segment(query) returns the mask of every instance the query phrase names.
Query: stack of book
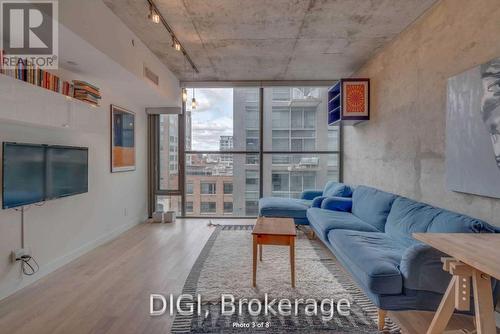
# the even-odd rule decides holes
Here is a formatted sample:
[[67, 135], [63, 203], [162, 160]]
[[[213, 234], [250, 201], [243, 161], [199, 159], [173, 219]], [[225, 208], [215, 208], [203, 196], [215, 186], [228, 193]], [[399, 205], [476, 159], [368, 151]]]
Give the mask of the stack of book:
[[101, 96], [99, 88], [84, 81], [75, 80], [71, 83], [67, 81], [61, 81], [59, 77], [37, 67], [26, 59], [18, 58], [16, 60], [16, 66], [7, 68], [4, 63], [5, 55], [4, 50], [0, 49], [0, 73], [26, 82], [37, 86], [45, 88], [50, 90], [85, 102], [98, 107]]
[[73, 80], [73, 98], [98, 106], [101, 98], [101, 94], [100, 93], [99, 88], [84, 81]]
[[19, 58], [17, 59], [15, 68], [5, 68], [4, 63], [4, 51], [0, 49], [0, 73], [1, 73], [37, 86], [45, 88], [55, 92], [60, 92], [61, 89], [60, 84], [60, 78], [57, 76], [46, 71], [39, 69], [26, 59]]

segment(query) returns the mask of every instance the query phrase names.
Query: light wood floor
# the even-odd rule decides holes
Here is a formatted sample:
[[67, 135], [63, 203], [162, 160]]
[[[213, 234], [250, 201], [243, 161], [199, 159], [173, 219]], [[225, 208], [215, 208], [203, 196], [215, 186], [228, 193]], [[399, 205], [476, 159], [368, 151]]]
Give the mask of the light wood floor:
[[[190, 220], [179, 220], [174, 224], [142, 224], [133, 228], [121, 235], [116, 239], [101, 246], [0, 302], [0, 333], [52, 333], [76, 334], [81, 333], [168, 333], [173, 319], [167, 315], [153, 318], [149, 316], [149, 293], [178, 294], [181, 290], [189, 271], [214, 228], [207, 225], [208, 220]], [[235, 224], [253, 223], [253, 220], [232, 220]]]
[[[149, 293], [179, 294], [190, 270], [197, 257], [214, 228], [207, 226], [208, 220], [179, 220], [174, 224], [142, 224], [133, 228], [121, 235], [116, 239], [101, 246], [0, 302], [0, 334], [30, 333], [73, 334], [86, 333], [115, 333], [120, 334], [135, 333], [168, 333], [173, 319], [168, 315], [157, 317], [149, 317]], [[410, 333], [421, 333], [422, 316], [411, 312], [403, 314], [402, 320]], [[217, 223], [252, 224], [254, 220], [239, 220], [213, 221]], [[390, 317], [397, 317], [397, 314], [391, 313]]]

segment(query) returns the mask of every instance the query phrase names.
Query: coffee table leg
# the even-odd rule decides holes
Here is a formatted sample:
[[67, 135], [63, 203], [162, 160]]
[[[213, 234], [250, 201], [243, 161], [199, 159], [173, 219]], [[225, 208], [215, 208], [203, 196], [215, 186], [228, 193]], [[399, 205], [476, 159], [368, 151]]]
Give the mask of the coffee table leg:
[[294, 237], [290, 237], [290, 255], [291, 275], [291, 284], [294, 289], [295, 287], [295, 239]]
[[255, 287], [256, 287], [256, 280], [257, 262], [257, 236], [255, 235], [253, 235], [253, 273], [252, 286]]
[[263, 253], [263, 245], [261, 244], [259, 244], [259, 255], [260, 261], [262, 261]]

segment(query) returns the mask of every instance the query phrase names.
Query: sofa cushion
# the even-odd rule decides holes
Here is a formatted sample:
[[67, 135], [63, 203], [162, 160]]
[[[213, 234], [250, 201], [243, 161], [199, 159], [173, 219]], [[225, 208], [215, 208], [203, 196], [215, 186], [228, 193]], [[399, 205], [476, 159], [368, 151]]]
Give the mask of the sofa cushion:
[[385, 232], [409, 246], [418, 242], [412, 237], [412, 233], [475, 233], [494, 232], [495, 228], [483, 221], [435, 207], [403, 197], [398, 197], [394, 202], [386, 223]]
[[311, 200], [296, 199], [273, 197], [267, 197], [259, 199], [259, 212], [260, 216], [273, 217], [304, 218], [306, 218], [306, 211], [310, 206], [312, 202]]
[[354, 191], [352, 197], [353, 200], [352, 213], [362, 220], [372, 225], [382, 232], [384, 231], [384, 226], [392, 205], [397, 196], [396, 195], [372, 188], [364, 186], [358, 186]]
[[427, 231], [430, 233], [438, 233], [442, 232], [449, 233], [500, 233], [500, 228], [491, 225], [481, 220], [457, 213], [442, 209], [438, 209], [441, 211], [433, 220]]
[[377, 232], [378, 230], [369, 224], [365, 223], [355, 216], [348, 212], [334, 211], [317, 208], [310, 208], [307, 212], [307, 216], [311, 225], [322, 240], [326, 241], [328, 233], [333, 229], [345, 229]]
[[322, 195], [328, 197], [351, 197], [353, 192], [353, 188], [348, 185], [341, 183], [340, 183], [333, 181], [329, 181], [325, 186], [324, 190]]
[[337, 211], [351, 212], [352, 206], [352, 198], [340, 197], [327, 197], [322, 201], [321, 206], [322, 209]]
[[440, 213], [440, 210], [423, 203], [418, 202], [402, 197], [398, 197], [393, 204], [385, 226], [385, 232], [409, 246], [417, 242], [416, 240], [412, 238], [412, 233], [425, 233], [435, 217]]
[[359, 282], [371, 292], [377, 294], [401, 294], [403, 289], [403, 281], [399, 266], [405, 247], [389, 236], [385, 233], [377, 232], [368, 232], [345, 230], [331, 230], [328, 234], [328, 239], [335, 254], [345, 265], [347, 270], [351, 272], [357, 281]]

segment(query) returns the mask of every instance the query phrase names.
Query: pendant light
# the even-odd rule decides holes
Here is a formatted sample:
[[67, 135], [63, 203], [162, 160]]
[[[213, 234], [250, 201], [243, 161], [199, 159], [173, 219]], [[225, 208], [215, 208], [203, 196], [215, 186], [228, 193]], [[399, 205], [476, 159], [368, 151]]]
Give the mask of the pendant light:
[[191, 106], [192, 110], [196, 109], [197, 105], [197, 102], [195, 96], [195, 88], [193, 88], [193, 95], [192, 102]]
[[184, 103], [187, 101], [188, 95], [187, 90], [188, 89], [184, 88], [182, 90], [182, 100]]
[[[196, 109], [197, 105], [197, 102], [195, 96], [195, 89], [193, 86], [193, 96], [192, 100], [191, 105], [192, 110]], [[193, 83], [194, 81], [194, 69], [193, 67], [192, 75]]]

